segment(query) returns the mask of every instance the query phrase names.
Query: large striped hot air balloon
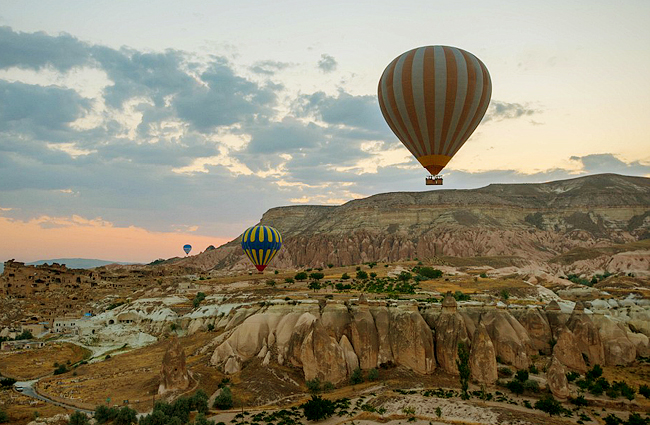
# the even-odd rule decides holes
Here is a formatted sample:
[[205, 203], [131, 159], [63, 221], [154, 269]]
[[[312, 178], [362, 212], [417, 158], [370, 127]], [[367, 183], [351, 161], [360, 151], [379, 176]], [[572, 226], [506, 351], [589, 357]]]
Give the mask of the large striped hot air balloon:
[[[398, 138], [426, 169], [434, 176], [439, 174], [478, 126], [488, 107], [491, 95], [491, 80], [486, 66], [474, 55], [461, 49], [445, 46], [425, 46], [408, 51], [394, 59], [383, 72], [378, 85], [378, 97], [382, 113], [389, 126]], [[442, 179], [429, 177], [426, 184], [442, 184]]]
[[282, 244], [282, 236], [277, 230], [269, 226], [264, 226], [258, 225], [248, 229], [243, 233], [241, 245], [245, 253], [255, 266], [259, 272], [262, 272], [280, 249]]

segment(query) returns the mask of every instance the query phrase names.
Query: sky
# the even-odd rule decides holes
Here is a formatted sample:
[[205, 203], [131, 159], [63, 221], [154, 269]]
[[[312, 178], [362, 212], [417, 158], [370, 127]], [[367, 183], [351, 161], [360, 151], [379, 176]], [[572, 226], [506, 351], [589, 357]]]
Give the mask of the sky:
[[446, 189], [482, 187], [492, 183], [541, 182], [606, 172], [650, 177], [650, 24], [650, 1], [606, 1], [382, 1], [118, 1], [0, 1], [0, 261], [76, 257], [138, 262], [183, 255], [182, 244], [193, 244], [194, 253], [227, 242], [258, 221], [269, 207], [306, 204], [340, 205], [353, 199], [391, 191], [423, 191], [425, 172], [391, 132], [380, 113], [376, 93], [378, 78], [391, 60], [407, 50], [424, 45], [451, 45], [470, 51], [487, 64], [493, 83], [492, 101], [483, 122], [443, 172]]

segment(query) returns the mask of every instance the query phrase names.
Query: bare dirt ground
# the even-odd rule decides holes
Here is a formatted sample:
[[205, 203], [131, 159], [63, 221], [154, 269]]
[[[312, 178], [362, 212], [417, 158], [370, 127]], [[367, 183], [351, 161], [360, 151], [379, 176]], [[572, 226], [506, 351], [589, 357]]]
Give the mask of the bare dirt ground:
[[19, 380], [30, 380], [50, 374], [56, 369], [55, 363], [60, 364], [73, 364], [82, 360], [90, 356], [90, 351], [81, 347], [70, 343], [55, 342], [49, 344], [43, 348], [0, 353], [0, 374]]
[[26, 396], [10, 389], [0, 390], [0, 408], [8, 414], [10, 424], [21, 425], [26, 424], [34, 419], [35, 415], [43, 417], [50, 417], [60, 413], [68, 414], [72, 413], [72, 411]]
[[[99, 404], [106, 404], [107, 399], [111, 398], [111, 404], [122, 404], [127, 399], [130, 406], [140, 411], [150, 410], [158, 388], [160, 371], [164, 354], [168, 344], [166, 339], [150, 346], [113, 356], [109, 360], [83, 365], [65, 374], [45, 378], [38, 383], [39, 392], [47, 396], [62, 397], [87, 406], [95, 406]], [[179, 339], [185, 351], [187, 364], [195, 379], [206, 392], [212, 388], [216, 389], [220, 374], [214, 369], [206, 370], [207, 359], [205, 354], [198, 353], [199, 349], [215, 337], [215, 333], [200, 332], [192, 336]]]

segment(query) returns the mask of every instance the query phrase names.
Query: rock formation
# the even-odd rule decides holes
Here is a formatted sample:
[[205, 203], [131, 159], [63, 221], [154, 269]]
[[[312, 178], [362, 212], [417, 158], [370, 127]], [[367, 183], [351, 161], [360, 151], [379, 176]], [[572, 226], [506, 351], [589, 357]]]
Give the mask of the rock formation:
[[633, 342], [630, 341], [627, 335], [627, 332], [623, 324], [613, 319], [606, 316], [597, 316], [592, 319], [598, 328], [600, 337], [603, 342], [606, 365], [626, 365], [632, 362], [636, 357], [636, 348]]
[[586, 365], [576, 339], [573, 333], [568, 328], [564, 327], [558, 331], [559, 335], [556, 343], [553, 349], [553, 357], [557, 358], [558, 361], [568, 368], [581, 373], [585, 373], [588, 369]]
[[513, 365], [516, 369], [527, 369], [529, 364], [527, 353], [530, 345], [530, 339], [524, 327], [518, 322], [506, 310], [493, 310], [486, 313], [482, 319], [495, 347], [496, 353], [504, 363]]
[[597, 364], [601, 365], [605, 365], [605, 358], [604, 349], [599, 332], [589, 316], [584, 311], [584, 305], [579, 301], [577, 301], [572, 314], [566, 324], [567, 328], [573, 333], [578, 347], [583, 356], [589, 364], [593, 365]]
[[407, 367], [419, 373], [426, 374], [435, 370], [436, 366], [436, 357], [434, 353], [434, 349], [433, 336], [431, 330], [422, 317], [417, 311], [409, 311], [398, 308], [391, 311], [389, 330], [389, 338], [392, 352], [396, 363]]
[[170, 391], [187, 389], [189, 385], [189, 373], [186, 365], [185, 354], [177, 338], [174, 336], [169, 340], [169, 344], [163, 358], [160, 377], [160, 382], [158, 390], [158, 394], [164, 394]]
[[438, 363], [442, 370], [449, 374], [458, 375], [458, 371], [456, 361], [458, 358], [458, 343], [463, 342], [469, 349], [470, 341], [466, 329], [463, 317], [457, 312], [457, 303], [449, 291], [442, 302], [443, 310], [437, 319], [435, 327], [436, 331], [436, 356]]
[[497, 381], [498, 377], [497, 369], [496, 354], [493, 344], [483, 323], [479, 323], [473, 336], [469, 362], [471, 374], [471, 379], [479, 383], [487, 384], [491, 384]]
[[539, 308], [527, 308], [515, 316], [516, 318], [526, 330], [530, 338], [530, 343], [533, 348], [540, 351], [542, 353], [550, 354], [550, 343], [553, 338], [550, 326], [547, 318], [543, 311], [540, 311]]
[[562, 401], [566, 400], [569, 395], [568, 381], [566, 375], [566, 370], [560, 361], [553, 355], [551, 363], [546, 372], [547, 382], [549, 389], [554, 396]]

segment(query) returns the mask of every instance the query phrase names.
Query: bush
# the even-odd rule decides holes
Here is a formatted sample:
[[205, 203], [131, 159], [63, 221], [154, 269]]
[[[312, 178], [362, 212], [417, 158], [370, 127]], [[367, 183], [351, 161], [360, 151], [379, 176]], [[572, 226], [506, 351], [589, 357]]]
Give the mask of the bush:
[[137, 417], [137, 413], [134, 409], [124, 406], [119, 410], [114, 422], [115, 425], [129, 425], [138, 423]]
[[321, 288], [321, 284], [317, 281], [316, 280], [312, 281], [308, 284], [308, 288], [311, 289], [315, 291], [320, 289]]
[[94, 419], [100, 424], [101, 424], [115, 420], [119, 412], [118, 408], [114, 407], [109, 407], [104, 405], [100, 405], [95, 408]]
[[295, 282], [294, 279], [295, 278], [288, 277], [284, 279], [284, 282], [288, 284], [293, 284]]
[[343, 273], [341, 277], [341, 279], [345, 280], [350, 279], [350, 277], [347, 273]]
[[0, 423], [5, 423], [9, 421], [8, 415], [1, 409], [0, 410]]
[[308, 380], [305, 382], [307, 387], [309, 391], [313, 393], [317, 393], [321, 391], [321, 384], [319, 378], [315, 378], [311, 380]]
[[329, 268], [333, 268], [334, 266], [334, 265], [330, 263], [331, 264], [327, 264], [328, 269]]
[[647, 419], [643, 419], [638, 413], [631, 413], [628, 418], [627, 422], [624, 424], [629, 425], [647, 425], [649, 421]]
[[506, 386], [511, 392], [518, 395], [522, 394], [524, 390], [524, 386], [522, 382], [518, 380], [512, 380], [507, 383]]
[[369, 369], [367, 377], [369, 381], [377, 381], [375, 380], [379, 379], [379, 371], [375, 368]]
[[502, 377], [509, 377], [513, 376], [513, 372], [510, 368], [506, 367], [499, 367], [498, 370], [498, 375]]
[[523, 383], [524, 382], [529, 379], [529, 375], [528, 371], [524, 370], [518, 370], [515, 375], [515, 379]]
[[324, 274], [321, 272], [314, 272], [309, 275], [309, 277], [312, 279], [317, 281], [324, 278]]
[[214, 324], [211, 324], [211, 323], [207, 325], [207, 330], [211, 332], [213, 331], [215, 327], [214, 328]]
[[567, 372], [566, 377], [568, 382], [572, 382], [576, 380], [576, 379], [580, 377], [580, 374], [572, 371], [568, 373]]
[[528, 369], [529, 373], [534, 374], [538, 374], [539, 372], [535, 364], [531, 364]]
[[486, 278], [489, 276], [485, 273], [481, 273], [479, 276], [482, 278]]
[[190, 398], [191, 410], [195, 410], [201, 413], [207, 413], [209, 409], [208, 406], [208, 395], [201, 388]]
[[464, 343], [460, 342], [457, 347], [458, 359], [456, 360], [456, 364], [459, 372], [459, 376], [462, 392], [461, 398], [466, 399], [470, 398], [467, 392], [470, 375], [469, 359], [470, 355], [469, 349], [465, 345]]
[[523, 382], [523, 386], [524, 390], [529, 392], [532, 393], [539, 393], [540, 391], [539, 385], [537, 381], [533, 380], [527, 380]]
[[0, 386], [5, 387], [10, 387], [14, 385], [17, 381], [15, 379], [11, 378], [4, 378], [0, 380]]
[[307, 279], [308, 277], [307, 273], [305, 272], [298, 272], [294, 277], [295, 280], [299, 281], [303, 281]]
[[616, 416], [612, 414], [610, 414], [604, 418], [605, 424], [606, 425], [618, 425], [622, 423], [622, 420]]
[[374, 279], [375, 278], [377, 277], [377, 273], [373, 272], [370, 273], [370, 278]]
[[357, 271], [356, 276], [357, 279], [368, 279], [368, 273], [362, 270], [358, 270], [360, 271]]
[[551, 395], [546, 395], [541, 399], [537, 401], [534, 405], [535, 409], [537, 409], [549, 414], [550, 416], [562, 414], [563, 409], [560, 403]]
[[334, 389], [335, 388], [331, 381], [326, 381], [323, 385], [323, 391], [330, 391]]
[[603, 371], [602, 367], [598, 364], [595, 364], [592, 369], [587, 372], [585, 376], [587, 380], [595, 380], [602, 376]]
[[469, 294], [465, 294], [460, 291], [456, 291], [453, 295], [457, 302], [458, 301], [468, 301], [470, 300], [470, 296]]
[[650, 398], [650, 386], [644, 384], [639, 387], [639, 393], [645, 397], [646, 399], [649, 398]]
[[397, 278], [398, 280], [403, 282], [407, 282], [412, 279], [412, 274], [408, 272], [404, 271], [402, 271], [398, 276]]
[[586, 400], [584, 396], [581, 395], [575, 398], [570, 398], [570, 402], [575, 405], [581, 407], [587, 406], [588, 405], [588, 401]]
[[363, 374], [361, 369], [360, 368], [356, 368], [353, 372], [350, 378], [350, 380], [352, 384], [358, 384], [364, 382]]
[[444, 273], [440, 270], [431, 268], [432, 267], [421, 267], [418, 272], [419, 274], [428, 278], [436, 279], [442, 277]]
[[200, 304], [206, 297], [206, 295], [202, 292], [198, 292], [193, 300], [193, 307], [196, 308], [200, 305]]
[[56, 375], [63, 374], [69, 371], [68, 370], [66, 366], [66, 365], [61, 364], [54, 370], [53, 374]]
[[311, 399], [305, 403], [300, 406], [303, 410], [304, 415], [307, 420], [313, 421], [317, 421], [328, 418], [334, 414], [335, 410], [335, 403], [330, 400], [324, 399], [321, 397], [316, 395], [312, 395]]
[[194, 425], [214, 425], [214, 422], [212, 421], [208, 421], [204, 413], [199, 413], [196, 417], [194, 421]]
[[228, 386], [224, 386], [221, 390], [220, 394], [216, 397], [213, 406], [218, 409], [223, 410], [229, 409], [233, 407], [233, 399], [231, 390]]

